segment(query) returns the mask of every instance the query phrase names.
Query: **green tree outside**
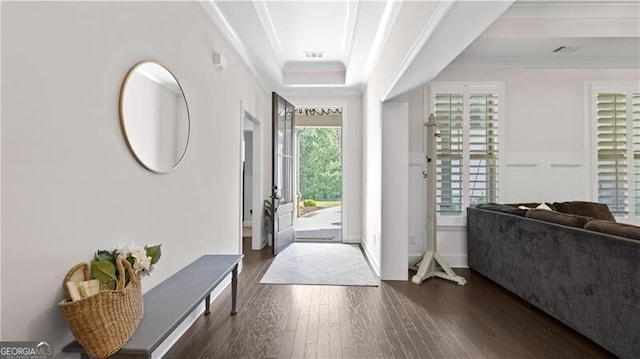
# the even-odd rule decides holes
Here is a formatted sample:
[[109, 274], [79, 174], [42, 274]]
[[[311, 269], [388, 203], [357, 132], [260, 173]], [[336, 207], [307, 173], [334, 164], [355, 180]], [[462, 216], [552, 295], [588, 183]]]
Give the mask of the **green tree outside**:
[[341, 129], [334, 127], [325, 128], [317, 127], [304, 128], [299, 137], [300, 159], [299, 165], [300, 181], [299, 189], [302, 195], [302, 199], [313, 199], [319, 201], [334, 201], [342, 199], [342, 170], [341, 147]]

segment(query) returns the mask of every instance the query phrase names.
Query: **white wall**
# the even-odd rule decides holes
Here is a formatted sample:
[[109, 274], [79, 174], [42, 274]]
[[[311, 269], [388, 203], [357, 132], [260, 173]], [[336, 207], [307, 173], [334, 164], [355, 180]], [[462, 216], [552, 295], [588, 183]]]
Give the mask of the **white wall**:
[[409, 178], [408, 182], [409, 202], [409, 234], [409, 263], [412, 264], [423, 254], [426, 249], [426, 181], [423, 175], [425, 160], [425, 156], [423, 146], [423, 142], [426, 118], [424, 110], [424, 88], [421, 87], [410, 92], [408, 97], [409, 103], [409, 112], [408, 127], [409, 137], [408, 141], [409, 151]]
[[360, 243], [362, 238], [362, 165], [362, 97], [353, 95], [347, 96], [302, 96], [285, 93], [284, 97], [297, 107], [307, 107], [320, 106], [339, 107], [343, 108], [342, 128], [344, 137], [343, 146], [344, 155], [343, 160], [343, 185], [345, 189], [345, 199], [343, 206], [344, 225], [347, 231], [345, 242]]
[[[504, 113], [502, 124], [505, 128], [504, 152], [500, 157], [505, 166], [500, 178], [501, 203], [546, 201], [593, 200], [590, 181], [590, 150], [587, 135], [590, 125], [585, 100], [585, 82], [592, 81], [640, 80], [640, 71], [636, 69], [464, 69], [449, 67], [437, 76], [433, 81], [498, 81], [504, 83]], [[465, 226], [451, 227], [438, 226], [438, 248], [452, 266], [466, 266], [466, 230]], [[429, 109], [428, 96], [425, 105]]]
[[409, 118], [409, 104], [405, 102], [388, 102], [383, 104], [382, 113], [381, 129], [383, 134], [381, 143], [382, 155], [382, 161], [381, 168], [382, 172], [381, 183], [382, 194], [381, 201], [381, 239], [381, 280], [408, 280], [408, 272], [406, 262], [408, 257], [409, 219], [409, 128], [408, 124]]
[[381, 240], [388, 240], [390, 245], [396, 242], [405, 244], [408, 239], [396, 237], [388, 238], [381, 238], [382, 198], [381, 178], [382, 174], [381, 165], [382, 158], [381, 145], [382, 131], [381, 120], [381, 97], [388, 89], [393, 77], [403, 61], [404, 57], [412, 47], [416, 38], [432, 14], [437, 4], [433, 2], [403, 2], [398, 13], [396, 21], [383, 47], [380, 57], [374, 67], [363, 96], [363, 182], [363, 247], [380, 275], [381, 245]]
[[[63, 296], [61, 281], [69, 268], [79, 262], [89, 260], [95, 250], [134, 241], [140, 244], [162, 243], [163, 256], [153, 274], [143, 280], [143, 291], [149, 289], [204, 253], [238, 253], [240, 249], [240, 192], [241, 104], [264, 119], [269, 112], [270, 99], [213, 25], [198, 2], [103, 2], [3, 3], [2, 8], [2, 228], [1, 274], [2, 312], [2, 340], [47, 340], [57, 351], [73, 338], [56, 304]], [[191, 139], [184, 161], [173, 173], [160, 175], [147, 171], [137, 163], [129, 151], [122, 136], [118, 114], [118, 100], [122, 81], [130, 67], [142, 60], [157, 60], [172, 71], [180, 82], [185, 93], [191, 115]], [[225, 55], [229, 66], [222, 72], [213, 67], [211, 57], [214, 50]]]

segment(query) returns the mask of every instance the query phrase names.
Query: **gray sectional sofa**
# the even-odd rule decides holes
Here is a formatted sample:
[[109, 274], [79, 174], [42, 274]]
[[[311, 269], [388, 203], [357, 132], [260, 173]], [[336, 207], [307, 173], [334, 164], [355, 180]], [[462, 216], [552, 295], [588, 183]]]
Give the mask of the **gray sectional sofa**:
[[468, 262], [471, 269], [493, 281], [592, 340], [621, 358], [640, 358], [640, 239], [640, 227], [619, 224], [603, 215], [598, 214], [599, 220], [589, 216], [539, 210], [525, 210], [513, 205], [497, 205], [493, 204], [467, 208], [467, 230]]

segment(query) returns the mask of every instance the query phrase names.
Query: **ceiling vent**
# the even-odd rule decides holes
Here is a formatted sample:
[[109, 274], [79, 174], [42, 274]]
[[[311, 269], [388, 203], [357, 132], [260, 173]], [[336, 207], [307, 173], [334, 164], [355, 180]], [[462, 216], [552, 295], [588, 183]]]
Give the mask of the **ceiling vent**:
[[564, 46], [560, 46], [552, 51], [554, 53], [571, 53], [576, 51], [579, 50], [579, 47]]
[[318, 59], [323, 58], [324, 54], [324, 52], [322, 51], [304, 51], [305, 57], [306, 58], [314, 59]]

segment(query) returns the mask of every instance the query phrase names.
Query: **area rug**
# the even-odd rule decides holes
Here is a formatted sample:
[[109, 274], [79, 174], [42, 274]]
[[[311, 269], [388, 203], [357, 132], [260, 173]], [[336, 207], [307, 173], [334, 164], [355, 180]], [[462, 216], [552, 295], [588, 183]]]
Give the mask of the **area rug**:
[[338, 243], [293, 243], [280, 253], [276, 257], [261, 280], [260, 284], [286, 284], [319, 285], [366, 286], [377, 286], [378, 282], [363, 255], [358, 245]]

